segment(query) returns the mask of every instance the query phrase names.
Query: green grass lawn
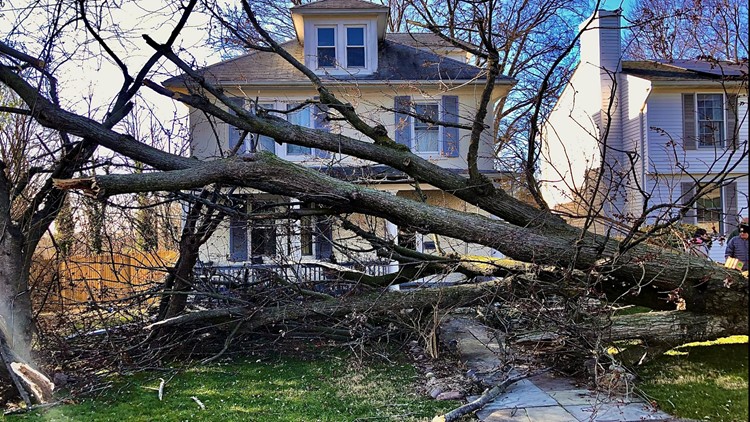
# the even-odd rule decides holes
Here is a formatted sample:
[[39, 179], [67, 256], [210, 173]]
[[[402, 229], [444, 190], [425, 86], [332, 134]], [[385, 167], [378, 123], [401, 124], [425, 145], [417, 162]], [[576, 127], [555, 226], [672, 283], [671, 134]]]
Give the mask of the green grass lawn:
[[[164, 373], [132, 376], [115, 382], [116, 386], [99, 396], [80, 400], [77, 404], [57, 406], [46, 411], [28, 415], [5, 417], [9, 421], [34, 420], [55, 421], [357, 421], [423, 421], [460, 405], [456, 401], [437, 401], [415, 395], [413, 385], [418, 375], [412, 366], [403, 364], [368, 363], [365, 367], [342, 355], [329, 355], [310, 360], [280, 357], [192, 368], [173, 376]], [[163, 401], [158, 400], [159, 377], [166, 379]], [[193, 397], [197, 398], [206, 407], [202, 410]]]
[[680, 347], [647, 364], [640, 373], [643, 379], [639, 386], [647, 395], [655, 400], [663, 410], [675, 416], [692, 419], [728, 422], [739, 421], [748, 421], [748, 336], [735, 336], [711, 342], [692, 343]]

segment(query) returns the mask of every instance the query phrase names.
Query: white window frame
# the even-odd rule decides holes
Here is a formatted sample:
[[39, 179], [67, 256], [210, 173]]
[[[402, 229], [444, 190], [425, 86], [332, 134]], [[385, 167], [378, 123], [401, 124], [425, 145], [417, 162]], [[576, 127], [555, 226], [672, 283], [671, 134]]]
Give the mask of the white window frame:
[[[332, 69], [337, 67], [337, 64], [341, 63], [341, 60], [339, 58], [339, 47], [340, 43], [339, 40], [340, 36], [339, 25], [331, 24], [325, 24], [321, 25], [315, 25], [315, 60], [317, 69]], [[333, 48], [334, 52], [334, 61], [333, 65], [329, 66], [321, 66], [319, 63], [319, 48]], [[321, 47], [319, 44], [319, 37], [318, 31], [321, 29], [333, 29], [334, 33], [333, 40], [335, 45], [331, 46], [325, 46]]]
[[[313, 47], [306, 53], [314, 55], [313, 68], [318, 72], [323, 72], [338, 73], [351, 71], [358, 72], [370, 72], [374, 71], [373, 54], [370, 47], [371, 39], [371, 22], [363, 20], [357, 20], [337, 23], [333, 22], [327, 22], [315, 23], [312, 27], [314, 35], [314, 40]], [[319, 41], [318, 30], [324, 28], [334, 28], [334, 40], [335, 62], [334, 66], [320, 66], [318, 58]], [[363, 44], [351, 46], [364, 49], [364, 66], [349, 66], [347, 60], [347, 50], [348, 46], [347, 33], [347, 28], [361, 28], [363, 33]]]
[[[343, 58], [344, 67], [348, 69], [366, 69], [368, 66], [367, 32], [367, 25], [359, 24], [345, 24], [343, 27], [343, 36], [344, 40], [343, 47]], [[363, 58], [364, 62], [362, 66], [351, 66], [348, 62], [348, 52], [350, 47], [355, 48], [362, 48], [363, 52]], [[348, 29], [362, 29], [362, 45], [350, 45], [348, 38]]]
[[[706, 149], [727, 148], [727, 117], [726, 113], [727, 103], [727, 99], [725, 93], [707, 92], [696, 92], [693, 96], [695, 107], [695, 127], [696, 149]], [[698, 104], [698, 96], [703, 95], [721, 96], [721, 102], [720, 106], [722, 118], [720, 126], [720, 133], [715, 135], [715, 142], [711, 144], [705, 144], [702, 142], [701, 125], [701, 115]]]
[[[313, 155], [313, 149], [310, 147], [305, 147], [297, 146], [301, 148], [309, 148], [310, 152], [299, 154], [289, 154], [289, 147], [292, 145], [285, 142], [281, 144], [281, 148], [277, 147], [277, 151], [282, 153], [277, 155], [281, 158], [284, 158], [293, 161], [300, 161], [310, 159]], [[304, 108], [296, 112], [304, 112], [308, 113], [308, 123], [307, 128], [313, 128], [314, 124], [314, 117], [312, 112], [313, 106], [308, 105]], [[300, 100], [298, 101], [289, 101], [278, 103], [279, 109], [286, 109], [289, 104], [297, 105], [303, 102], [305, 100]], [[286, 114], [285, 117], [288, 122], [289, 120], [290, 114]]]
[[[437, 149], [428, 151], [421, 150], [417, 150], [418, 141], [417, 134], [417, 124], [430, 124], [420, 121], [417, 117], [412, 116], [411, 132], [412, 145], [411, 149], [413, 153], [420, 155], [427, 155], [440, 154], [442, 150], [443, 126], [439, 125], [435, 125], [437, 128]], [[439, 121], [442, 114], [442, 101], [436, 100], [417, 100], [412, 102], [412, 112], [417, 115], [417, 105], [433, 105], [437, 107], [437, 114], [434, 120]]]
[[[252, 146], [253, 141], [256, 136], [258, 137], [257, 146], [260, 147], [261, 145], [260, 140], [260, 136], [265, 136], [253, 133], [249, 133], [244, 141], [246, 145], [244, 145], [246, 153], [252, 153]], [[271, 100], [265, 101], [259, 100], [256, 106], [266, 109], [276, 109], [276, 100]], [[276, 141], [273, 142], [274, 150], [268, 152], [276, 153]]]

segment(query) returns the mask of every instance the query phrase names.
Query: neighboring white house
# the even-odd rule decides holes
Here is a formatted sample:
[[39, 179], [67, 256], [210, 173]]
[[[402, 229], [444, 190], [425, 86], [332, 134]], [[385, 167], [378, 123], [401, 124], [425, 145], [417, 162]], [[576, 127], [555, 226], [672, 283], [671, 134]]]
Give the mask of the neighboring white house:
[[[544, 195], [551, 207], [574, 214], [585, 207], [576, 207], [583, 199], [601, 205], [602, 215], [614, 222], [630, 222], [646, 213], [648, 224], [676, 215], [682, 203], [693, 196], [696, 188], [711, 188], [719, 178], [725, 177], [725, 183], [700, 198], [682, 220], [722, 234], [732, 232], [742, 217], [748, 217], [748, 61], [738, 64], [703, 61], [624, 61], [621, 39], [620, 11], [599, 11], [580, 27], [585, 28], [580, 41], [580, 62], [544, 125], [541, 171]], [[712, 258], [723, 262], [723, 247], [717, 246], [711, 249]], [[596, 183], [600, 174], [601, 184]]]
[[[455, 172], [466, 173], [469, 131], [455, 127], [430, 124], [410, 116], [405, 111], [448, 122], [469, 122], [477, 109], [486, 80], [482, 69], [467, 64], [465, 52], [429, 33], [385, 33], [389, 7], [358, 0], [324, 0], [290, 8], [297, 38], [283, 43], [284, 49], [316, 73], [342, 101], [351, 103], [363, 119], [373, 125], [382, 125], [392, 139], [409, 147], [417, 154]], [[219, 230], [201, 251], [201, 260], [216, 264], [239, 263], [275, 263], [280, 261], [333, 260], [347, 262], [364, 255], [374, 256], [373, 249], [325, 217], [311, 216], [289, 221], [271, 220], [261, 221], [235, 216], [227, 225]], [[269, 52], [253, 51], [242, 56], [207, 67], [201, 73], [248, 109], [289, 110], [316, 98], [317, 93], [308, 79], [280, 56]], [[419, 198], [410, 178], [394, 169], [339, 154], [280, 143], [264, 136], [249, 136], [239, 148], [240, 154], [261, 149], [271, 151], [280, 157], [400, 196]], [[419, 234], [384, 220], [355, 215], [357, 225], [422, 251], [432, 252], [439, 248], [461, 254], [493, 254], [494, 250], [449, 239]], [[199, 111], [191, 110], [191, 154], [202, 159], [225, 156], [239, 141], [240, 133], [231, 126], [208, 119]], [[285, 115], [287, 119], [299, 125], [370, 141], [327, 110], [314, 103]], [[290, 209], [313, 211], [317, 205], [250, 190], [233, 192], [237, 206], [249, 212], [266, 212]], [[427, 186], [421, 186], [428, 203], [468, 211], [480, 211], [451, 195]], [[495, 181], [502, 176], [494, 170], [494, 138], [488, 130], [480, 145], [480, 170]], [[506, 95], [514, 80], [502, 76], [497, 79], [491, 105]], [[166, 81], [164, 85], [183, 90], [190, 84], [183, 75]], [[494, 113], [488, 112], [485, 125], [492, 129]], [[357, 254], [345, 248], [353, 246], [370, 252]]]

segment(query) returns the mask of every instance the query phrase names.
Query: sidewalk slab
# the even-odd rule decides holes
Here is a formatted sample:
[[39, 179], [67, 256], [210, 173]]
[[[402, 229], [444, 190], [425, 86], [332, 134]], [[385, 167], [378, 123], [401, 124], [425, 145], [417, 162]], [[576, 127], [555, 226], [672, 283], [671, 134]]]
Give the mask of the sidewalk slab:
[[485, 409], [492, 409], [492, 410], [536, 407], [555, 406], [560, 405], [552, 397], [528, 380], [524, 379], [508, 387], [505, 392], [490, 403], [485, 406]]
[[598, 403], [592, 406], [590, 405], [583, 405], [563, 406], [565, 410], [574, 416], [580, 421], [603, 422], [624, 422], [647, 421], [661, 421], [670, 420], [671, 416], [642, 403], [616, 404], [618, 403]]
[[[623, 397], [590, 390], [570, 379], [547, 372], [519, 381], [507, 388], [505, 392], [475, 413], [480, 421], [489, 422], [521, 421], [526, 422], [628, 422], [651, 421], [675, 421], [671, 416], [648, 405], [636, 396]], [[499, 348], [498, 339], [494, 337], [493, 331], [472, 318], [456, 317], [448, 320], [441, 326], [443, 338], [453, 344], [468, 369], [475, 371], [478, 377], [486, 382], [498, 376], [505, 377], [519, 374], [514, 370], [504, 373], [496, 372], [503, 364], [498, 355]], [[468, 397], [470, 401], [476, 397]]]
[[560, 404], [564, 406], [571, 405], [593, 405], [601, 403], [619, 404], [640, 403], [644, 401], [637, 396], [625, 397], [611, 397], [605, 394], [599, 394], [587, 389], [573, 389], [565, 391], [552, 391], [547, 393]]
[[479, 419], [486, 422], [579, 422], [576, 418], [560, 406], [547, 406], [543, 407], [518, 408], [514, 409], [502, 409], [490, 411], [482, 411], [476, 413]]

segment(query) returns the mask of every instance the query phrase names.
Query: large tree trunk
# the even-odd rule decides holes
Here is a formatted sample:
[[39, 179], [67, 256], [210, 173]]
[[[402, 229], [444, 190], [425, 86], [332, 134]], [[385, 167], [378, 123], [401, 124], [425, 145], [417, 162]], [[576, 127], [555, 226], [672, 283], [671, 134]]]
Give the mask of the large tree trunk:
[[[204, 326], [223, 323], [236, 320], [244, 320], [243, 329], [251, 331], [264, 327], [272, 327], [289, 323], [314, 325], [328, 318], [339, 319], [353, 313], [364, 313], [370, 318], [398, 318], [399, 313], [407, 310], [422, 312], [436, 308], [446, 312], [454, 308], [497, 302], [501, 303], [518, 293], [517, 276], [502, 281], [463, 285], [434, 289], [419, 289], [408, 291], [377, 292], [348, 298], [327, 300], [269, 308], [246, 307], [242, 306], [196, 312], [180, 315], [151, 324], [146, 329], [160, 329], [187, 325]], [[654, 347], [669, 348], [691, 341], [714, 339], [722, 336], [748, 333], [748, 318], [746, 313], [728, 309], [730, 316], [707, 315], [684, 311], [654, 312], [615, 317], [610, 325], [604, 320], [597, 325], [611, 327], [603, 333], [606, 341], [635, 339], [642, 339]]]
[[187, 233], [183, 233], [180, 243], [180, 255], [178, 260], [166, 279], [164, 288], [168, 291], [179, 292], [176, 294], [167, 294], [161, 300], [159, 308], [159, 320], [171, 318], [183, 312], [187, 303], [187, 295], [181, 293], [190, 291], [193, 287], [193, 272], [199, 256], [198, 249], [200, 245], [194, 235]]
[[642, 340], [650, 347], [669, 349], [687, 342], [713, 340], [721, 337], [748, 333], [748, 321], [747, 310], [743, 311], [728, 309], [726, 316], [699, 314], [686, 311], [668, 311], [643, 313], [614, 317], [608, 332], [609, 340], [620, 340], [637, 339]]
[[25, 359], [30, 359], [30, 346], [34, 327], [28, 279], [29, 273], [24, 270], [24, 262], [21, 242], [15, 228], [11, 223], [4, 225], [5, 229], [0, 236], [0, 324], [5, 326], [9, 346], [19, 355]]
[[748, 309], [748, 280], [737, 271], [726, 269], [707, 259], [643, 243], [624, 250], [617, 240], [576, 229], [567, 225], [545, 228], [519, 227], [478, 215], [436, 207], [341, 181], [310, 169], [304, 169], [269, 154], [261, 153], [249, 160], [234, 158], [194, 164], [190, 169], [153, 174], [100, 176], [95, 179], [79, 179], [58, 185], [68, 188], [76, 188], [103, 196], [136, 191], [183, 189], [219, 181], [252, 187], [268, 192], [321, 203], [341, 212], [353, 210], [417, 228], [422, 233], [436, 233], [497, 249], [508, 256], [521, 261], [605, 273], [611, 277], [610, 282], [602, 284], [602, 288], [616, 290], [625, 302], [647, 290], [657, 291], [662, 300], [684, 300], [689, 311], [722, 315], [729, 309]]

